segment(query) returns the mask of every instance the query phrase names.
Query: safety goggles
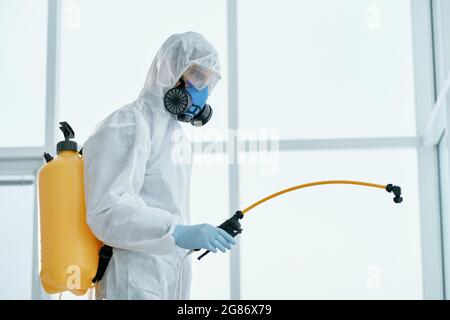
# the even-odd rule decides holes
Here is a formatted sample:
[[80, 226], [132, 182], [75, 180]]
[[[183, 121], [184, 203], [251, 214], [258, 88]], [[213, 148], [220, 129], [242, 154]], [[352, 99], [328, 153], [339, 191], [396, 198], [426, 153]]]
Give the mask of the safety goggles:
[[221, 76], [217, 73], [204, 67], [200, 66], [196, 64], [194, 64], [188, 68], [183, 75], [185, 80], [190, 82], [197, 90], [202, 91], [207, 85], [210, 93], [217, 83]]

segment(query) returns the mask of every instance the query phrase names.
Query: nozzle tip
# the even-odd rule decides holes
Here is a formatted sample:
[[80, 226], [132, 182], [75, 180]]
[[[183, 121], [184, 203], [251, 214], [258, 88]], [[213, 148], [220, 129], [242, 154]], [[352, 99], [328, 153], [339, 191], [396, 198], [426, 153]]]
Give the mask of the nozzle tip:
[[395, 203], [401, 203], [403, 200], [403, 198], [401, 197], [394, 197], [393, 199]]
[[392, 184], [388, 184], [385, 189], [386, 189], [387, 192], [395, 194], [393, 199], [395, 203], [400, 203], [404, 200], [403, 199], [401, 196], [401, 187]]

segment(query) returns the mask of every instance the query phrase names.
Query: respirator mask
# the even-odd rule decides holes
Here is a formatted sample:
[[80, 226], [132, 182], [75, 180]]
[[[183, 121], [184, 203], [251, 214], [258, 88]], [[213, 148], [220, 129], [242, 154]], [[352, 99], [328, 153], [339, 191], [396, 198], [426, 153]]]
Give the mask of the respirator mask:
[[179, 85], [176, 87], [169, 90], [164, 97], [164, 106], [169, 113], [176, 115], [178, 121], [191, 123], [194, 126], [200, 127], [206, 124], [212, 117], [213, 111], [210, 105], [206, 103], [210, 92], [210, 88], [212, 89], [219, 79], [220, 77], [213, 72], [198, 66], [192, 66], [187, 70], [179, 81]]

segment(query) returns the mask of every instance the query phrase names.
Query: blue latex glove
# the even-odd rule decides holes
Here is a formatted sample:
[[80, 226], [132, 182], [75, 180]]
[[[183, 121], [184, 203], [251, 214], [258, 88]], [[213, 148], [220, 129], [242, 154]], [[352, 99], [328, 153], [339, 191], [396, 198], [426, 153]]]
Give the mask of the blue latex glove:
[[205, 223], [206, 224], [190, 225], [177, 225], [172, 234], [175, 240], [176, 245], [182, 248], [190, 250], [191, 249], [206, 249], [215, 253], [218, 249], [225, 253], [226, 249], [231, 250], [231, 246], [236, 243], [234, 238], [222, 229]]

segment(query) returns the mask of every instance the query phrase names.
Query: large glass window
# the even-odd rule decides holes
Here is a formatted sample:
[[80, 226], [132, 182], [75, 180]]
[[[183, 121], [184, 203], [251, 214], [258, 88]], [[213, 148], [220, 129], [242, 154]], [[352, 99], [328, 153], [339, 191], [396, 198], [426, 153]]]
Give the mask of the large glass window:
[[[399, 184], [404, 188], [405, 202], [397, 206], [386, 192], [345, 186], [318, 187], [289, 194], [255, 209], [246, 219], [241, 252], [241, 299], [264, 298], [422, 298], [420, 224], [416, 151], [409, 148], [337, 150], [297, 150], [285, 151], [282, 144], [278, 171], [266, 176], [258, 166], [240, 166], [240, 200], [242, 206], [277, 190], [304, 182], [331, 179], [349, 179]], [[373, 1], [347, 0], [339, 3], [331, 0], [309, 1], [254, 1], [238, 1], [239, 97], [239, 125], [243, 128], [270, 128], [279, 130], [281, 139], [383, 138], [416, 135], [410, 1]], [[266, 279], [261, 287], [260, 278]]]
[[241, 167], [241, 204], [243, 208], [262, 197], [284, 188], [311, 181], [332, 179], [349, 179], [375, 182], [381, 184], [393, 183], [403, 187], [404, 202], [396, 205], [392, 199], [392, 195], [381, 189], [342, 185], [317, 186], [292, 192], [267, 202], [247, 213], [243, 222], [244, 231], [241, 237], [241, 286], [243, 299], [348, 299], [377, 298], [384, 299], [407, 298], [418, 299], [422, 298], [420, 239], [420, 220], [418, 199], [416, 151], [412, 149], [383, 150], [372, 150], [314, 151], [291, 151], [281, 153], [278, 173], [264, 176], [256, 166]]
[[33, 232], [35, 189], [32, 184], [26, 185], [22, 185], [19, 177], [15, 185], [15, 177], [0, 177], [0, 210], [2, 218], [0, 225], [0, 263], [2, 276], [0, 278], [0, 299], [30, 299], [31, 295], [33, 244]]
[[45, 142], [45, 113], [46, 79], [47, 17], [47, 0], [23, 0], [19, 1], [9, 0], [0, 0], [0, 108], [1, 112], [0, 121], [0, 147], [16, 147], [43, 146]]
[[[57, 114], [57, 121], [69, 121], [76, 133], [76, 141], [82, 146], [95, 126], [117, 109], [135, 100], [140, 93], [153, 58], [164, 40], [171, 34], [192, 30], [204, 34], [218, 50], [222, 68], [222, 78], [208, 102], [213, 106], [214, 116], [207, 126], [200, 128], [182, 125], [195, 143], [227, 136], [214, 131], [236, 126], [242, 129], [274, 129], [279, 131], [281, 140], [279, 158], [270, 163], [240, 163], [235, 167], [222, 162], [224, 154], [195, 154], [191, 182], [191, 223], [220, 224], [233, 212], [275, 191], [304, 182], [331, 179], [349, 179], [397, 184], [403, 187], [404, 203], [395, 205], [391, 195], [382, 190], [350, 186], [324, 186], [296, 191], [270, 201], [251, 211], [242, 222], [240, 254], [211, 254], [198, 262], [199, 251], [192, 254], [193, 276], [191, 299], [261, 298], [276, 299], [338, 299], [355, 298], [360, 299], [423, 298], [427, 289], [424, 239], [443, 237], [443, 253], [448, 252], [449, 232], [445, 226], [449, 218], [446, 192], [449, 188], [447, 135], [442, 138], [438, 148], [439, 166], [429, 157], [425, 163], [439, 167], [443, 228], [424, 229], [420, 219], [437, 216], [437, 212], [421, 212], [423, 172], [418, 172], [418, 163], [423, 164], [422, 147], [415, 148], [416, 131], [426, 119], [416, 118], [415, 108], [431, 108], [420, 95], [432, 86], [428, 78], [414, 82], [415, 61], [421, 61], [420, 53], [413, 52], [413, 41], [418, 48], [414, 31], [417, 12], [411, 0], [238, 0], [231, 2], [224, 0], [169, 0], [165, 1], [85, 0], [0, 0], [0, 168], [2, 172], [22, 170], [36, 171], [41, 154], [24, 159], [20, 153], [13, 162], [9, 153], [4, 158], [2, 147], [35, 147], [45, 145], [46, 116]], [[38, 271], [33, 244], [34, 185], [18, 185], [0, 178], [0, 207], [4, 220], [0, 226], [1, 257], [0, 299], [39, 297], [36, 281], [31, 274]], [[431, 0], [434, 36], [429, 45], [434, 45], [435, 80], [436, 96], [441, 92], [450, 67], [448, 51], [450, 0]], [[49, 66], [56, 66], [55, 88], [46, 88], [47, 44], [58, 44], [56, 57], [50, 55]], [[46, 93], [55, 94], [57, 103], [46, 108]], [[238, 87], [229, 86], [229, 69], [238, 82]], [[47, 27], [55, 27], [48, 34], [58, 36], [47, 43]], [[62, 299], [87, 299], [78, 297], [65, 292]], [[344, 144], [358, 140], [353, 149]], [[444, 269], [449, 270], [449, 263], [444, 258]], [[47, 14], [57, 8], [57, 16]], [[226, 33], [235, 30], [237, 38]]]
[[251, 0], [238, 2], [239, 94], [239, 123], [242, 128], [278, 128], [283, 139], [345, 138], [368, 137], [411, 136], [415, 134], [415, 123], [410, 0], [404, 0], [347, 0], [289, 1]]

